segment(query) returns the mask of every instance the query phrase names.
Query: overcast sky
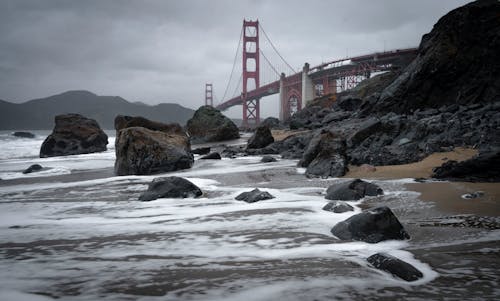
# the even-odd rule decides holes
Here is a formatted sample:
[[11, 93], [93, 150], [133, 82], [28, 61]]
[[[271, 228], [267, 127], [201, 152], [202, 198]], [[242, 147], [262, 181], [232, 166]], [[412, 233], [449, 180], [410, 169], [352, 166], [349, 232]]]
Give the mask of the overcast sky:
[[[297, 70], [306, 62], [315, 65], [338, 58], [418, 45], [422, 34], [429, 32], [436, 21], [448, 11], [469, 2], [450, 0], [381, 0], [377, 1], [365, 0], [292, 0], [274, 1], [252, 0], [242, 1], [196, 0], [146, 0], [142, 1], [112, 0], [66, 0], [0, 0], [0, 99], [17, 102], [53, 95], [69, 90], [88, 90], [99, 95], [119, 95], [130, 101], [140, 101], [147, 103], [173, 102], [195, 109], [204, 102], [205, 82], [213, 82], [216, 98], [222, 98], [231, 70], [243, 19], [258, 19], [266, 32], [285, 59]], [[274, 114], [274, 102], [271, 98], [264, 106], [263, 116]], [[241, 117], [241, 107], [228, 112], [235, 117]]]

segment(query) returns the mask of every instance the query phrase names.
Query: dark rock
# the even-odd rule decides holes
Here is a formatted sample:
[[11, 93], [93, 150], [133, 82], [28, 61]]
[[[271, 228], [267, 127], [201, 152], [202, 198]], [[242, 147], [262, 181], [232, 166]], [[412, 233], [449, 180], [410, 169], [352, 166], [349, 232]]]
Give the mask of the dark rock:
[[383, 190], [378, 186], [372, 183], [366, 182], [360, 179], [356, 179], [351, 181], [340, 184], [335, 184], [329, 187], [327, 190], [325, 198], [331, 200], [358, 200], [366, 196], [374, 196], [383, 194]]
[[380, 131], [382, 127], [382, 123], [376, 118], [370, 118], [362, 123], [359, 129], [350, 136], [347, 142], [349, 146], [355, 146], [359, 144], [369, 137]]
[[266, 126], [270, 129], [281, 129], [285, 128], [278, 118], [273, 117], [269, 117], [260, 122], [260, 126]]
[[26, 174], [39, 171], [42, 170], [42, 166], [38, 164], [34, 164], [32, 165], [25, 170], [24, 169], [23, 174]]
[[211, 149], [210, 147], [201, 147], [203, 148], [199, 148], [192, 150], [193, 155], [194, 154], [203, 155], [209, 154]]
[[330, 211], [336, 213], [342, 213], [350, 211], [353, 211], [354, 209], [353, 207], [345, 202], [341, 201], [338, 201], [334, 202], [330, 202], [323, 207], [322, 209], [326, 211]]
[[279, 154], [285, 159], [300, 159], [303, 155], [305, 149], [309, 144], [313, 136], [311, 133], [307, 132], [308, 133], [302, 133], [290, 136], [280, 141], [276, 141], [261, 150], [266, 151], [266, 154]]
[[468, 160], [460, 162], [452, 161], [445, 162], [441, 166], [434, 169], [433, 172], [432, 177], [440, 179], [464, 181], [477, 182], [481, 181], [492, 182], [496, 182], [500, 181], [500, 149], [494, 149], [481, 152], [476, 156]]
[[254, 133], [249, 139], [247, 144], [247, 148], [250, 149], [258, 149], [263, 148], [274, 142], [274, 139], [270, 130], [269, 127], [265, 126], [261, 126], [257, 127]]
[[16, 137], [25, 138], [35, 138], [35, 134], [31, 133], [32, 132], [17, 131], [12, 134], [12, 135]]
[[165, 177], [155, 178], [149, 185], [147, 191], [141, 194], [139, 198], [140, 201], [151, 201], [160, 198], [193, 198], [201, 196], [202, 192], [199, 187], [198, 187], [191, 182], [183, 178], [179, 177], [171, 176], [173, 177]]
[[210, 106], [202, 106], [196, 111], [194, 115], [187, 123], [187, 130], [191, 138], [194, 143], [214, 142], [235, 139], [240, 137], [238, 128], [235, 123], [225, 116], [218, 110]]
[[211, 153], [200, 158], [202, 160], [210, 159], [221, 160], [221, 156], [218, 152], [215, 152]]
[[377, 207], [377, 208], [360, 213], [353, 216], [344, 221], [338, 223], [331, 229], [331, 233], [340, 239], [345, 240], [356, 240], [371, 243], [375, 243], [386, 240], [400, 240], [409, 239], [410, 237], [397, 218], [388, 207]]
[[149, 120], [143, 117], [137, 116], [136, 117], [119, 115], [114, 119], [115, 129], [117, 133], [117, 137], [119, 131], [125, 128], [134, 127], [143, 127], [155, 131], [161, 131], [167, 133], [177, 134], [184, 135], [185, 133], [181, 126], [177, 123], [167, 124]]
[[252, 203], [260, 201], [275, 198], [271, 194], [266, 191], [260, 191], [257, 187], [253, 190], [248, 192], [244, 192], [240, 194], [236, 197], [236, 200], [240, 200], [244, 201], [248, 203]]
[[290, 129], [294, 130], [303, 128], [312, 129], [323, 126], [321, 124], [322, 119], [325, 117], [325, 112], [322, 107], [318, 106], [307, 106], [301, 110], [297, 112], [287, 121]]
[[423, 277], [423, 275], [420, 271], [410, 264], [395, 257], [385, 253], [377, 253], [367, 258], [368, 262], [377, 269], [385, 271], [406, 281], [415, 281]]
[[327, 131], [328, 132], [318, 133], [312, 138], [301, 159], [299, 162], [299, 166], [303, 167], [307, 167], [306, 172], [306, 176], [312, 177], [316, 176], [321, 177], [337, 177], [345, 175], [347, 168], [346, 145], [344, 140], [336, 137], [331, 132]]
[[191, 168], [194, 162], [193, 156], [191, 152], [189, 140], [185, 133], [184, 135], [151, 130], [143, 127], [131, 127], [120, 130], [115, 143], [116, 158], [115, 165], [115, 173], [118, 175], [142, 175], [173, 171], [183, 169]]
[[346, 119], [350, 117], [351, 117], [352, 113], [351, 112], [339, 111], [335, 111], [325, 116], [321, 122], [324, 126], [325, 125], [332, 122], [338, 122]]
[[384, 90], [376, 105], [371, 107], [372, 112], [384, 112], [391, 111], [399, 113], [409, 113], [414, 110], [428, 108], [439, 108], [443, 105], [485, 103], [497, 101], [500, 87], [498, 63], [500, 59], [500, 47], [498, 13], [500, 9], [500, 1], [475, 1], [451, 11], [440, 19], [434, 26], [431, 32], [423, 36], [418, 51], [418, 56], [403, 72], [396, 80]]
[[275, 162], [277, 161], [277, 159], [271, 156], [263, 156], [261, 160], [262, 163], [266, 163]]
[[105, 151], [108, 143], [108, 137], [101, 129], [95, 120], [87, 118], [78, 114], [66, 114], [64, 115], [59, 115], [55, 117], [55, 126], [52, 133], [46, 138], [42, 144], [40, 151], [40, 158], [48, 157], [72, 155], [99, 152]]
[[359, 108], [363, 101], [361, 98], [353, 97], [350, 95], [342, 97], [334, 104], [334, 109], [338, 109], [337, 108], [341, 110], [350, 112], [359, 109]]
[[222, 150], [221, 155], [222, 156], [228, 158], [233, 158], [241, 156], [246, 156], [245, 150], [243, 146], [227, 146]]

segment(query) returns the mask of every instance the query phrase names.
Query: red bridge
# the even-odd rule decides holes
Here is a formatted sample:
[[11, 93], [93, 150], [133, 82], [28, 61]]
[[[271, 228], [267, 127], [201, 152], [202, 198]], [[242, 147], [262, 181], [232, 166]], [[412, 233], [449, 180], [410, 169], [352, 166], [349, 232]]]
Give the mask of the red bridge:
[[[335, 60], [313, 67], [306, 63], [300, 72], [295, 71], [283, 58], [276, 49], [260, 25], [258, 21], [244, 21], [240, 41], [242, 41], [242, 73], [236, 87], [234, 96], [221, 102], [214, 107], [220, 110], [224, 110], [233, 106], [243, 105], [243, 127], [254, 126], [260, 122], [260, 98], [280, 93], [280, 119], [284, 120], [305, 106], [306, 102], [319, 96], [341, 92], [353, 88], [364, 79], [369, 78], [372, 73], [392, 70], [401, 68], [409, 64], [414, 58], [417, 52], [416, 48], [401, 49], [374, 53], [366, 55]], [[277, 67], [272, 64], [259, 45], [259, 30], [263, 32], [265, 37], [277, 56], [282, 66]], [[261, 55], [270, 68], [274, 78], [261, 85], [261, 73], [260, 59]], [[213, 105], [212, 90], [212, 84], [206, 84], [205, 104]], [[240, 46], [238, 48], [228, 85], [224, 94], [225, 99], [233, 77]], [[278, 71], [278, 69], [289, 71], [290, 75]], [[238, 88], [243, 84], [241, 90]]]

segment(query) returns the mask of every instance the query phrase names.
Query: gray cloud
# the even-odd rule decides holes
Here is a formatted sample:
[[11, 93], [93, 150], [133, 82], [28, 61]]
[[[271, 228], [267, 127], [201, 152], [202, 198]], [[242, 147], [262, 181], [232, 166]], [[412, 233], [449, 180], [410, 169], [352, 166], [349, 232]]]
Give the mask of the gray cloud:
[[[205, 82], [213, 82], [216, 97], [222, 97], [231, 69], [243, 18], [258, 18], [275, 45], [294, 68], [299, 69], [306, 61], [314, 65], [348, 55], [355, 55], [388, 49], [409, 47], [419, 45], [421, 35], [431, 30], [433, 24], [448, 11], [461, 5], [467, 1], [442, 0], [408, 1], [391, 0], [373, 1], [290, 1], [233, 1], [229, 0], [213, 1], [164, 1], [160, 0], [124, 1], [5, 0], [0, 2], [0, 99], [17, 102], [50, 95], [73, 89], [86, 89], [101, 95], [119, 95], [131, 101], [142, 101], [147, 103], [176, 102], [194, 109], [203, 103]], [[277, 109], [276, 100], [263, 100], [264, 115], [276, 114]], [[241, 109], [231, 109], [229, 114], [238, 117]], [[274, 54], [265, 52], [270, 58]]]

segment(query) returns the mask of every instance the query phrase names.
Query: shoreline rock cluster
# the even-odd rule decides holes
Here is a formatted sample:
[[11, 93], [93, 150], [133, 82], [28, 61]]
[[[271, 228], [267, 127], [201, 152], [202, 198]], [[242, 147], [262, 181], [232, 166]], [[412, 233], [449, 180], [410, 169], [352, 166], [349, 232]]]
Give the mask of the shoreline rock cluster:
[[[306, 175], [321, 177], [345, 175], [347, 164], [359, 165], [368, 164], [376, 166], [405, 164], [419, 161], [432, 153], [451, 150], [456, 147], [471, 147], [479, 150], [478, 160], [487, 155], [498, 158], [500, 146], [500, 61], [500, 41], [497, 37], [500, 27], [496, 11], [500, 10], [500, 2], [484, 0], [471, 3], [452, 11], [440, 19], [429, 34], [424, 35], [420, 44], [417, 57], [403, 70], [386, 73], [367, 79], [355, 88], [338, 95], [338, 100], [332, 103], [314, 100], [305, 108], [293, 115], [286, 123], [290, 129], [303, 129], [308, 131], [277, 141], [259, 149], [246, 149], [245, 153], [253, 155], [280, 154], [283, 158], [300, 159], [299, 166], [308, 168]], [[474, 171], [474, 178], [487, 181], [499, 181], [500, 171], [484, 164], [482, 170], [487, 176], [479, 176], [478, 170]], [[454, 171], [448, 176], [442, 175], [444, 169], [471, 168], [463, 165], [445, 166], [435, 174], [439, 177], [468, 179]], [[485, 173], [485, 168], [491, 171]]]

